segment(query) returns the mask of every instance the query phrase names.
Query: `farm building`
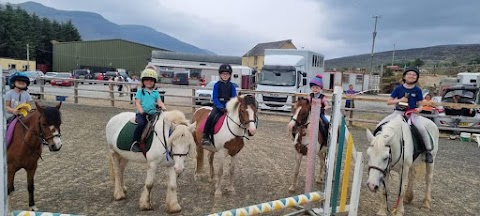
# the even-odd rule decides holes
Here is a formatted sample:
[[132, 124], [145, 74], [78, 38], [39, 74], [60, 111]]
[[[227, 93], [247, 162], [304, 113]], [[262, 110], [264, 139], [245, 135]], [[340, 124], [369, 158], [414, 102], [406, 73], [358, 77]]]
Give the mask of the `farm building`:
[[145, 68], [151, 57], [152, 50], [158, 50], [169, 51], [167, 50], [121, 39], [111, 39], [107, 40], [85, 41], [63, 42], [53, 42], [53, 71], [71, 71], [80, 68], [89, 68], [95, 72], [104, 72], [108, 70], [112, 70], [118, 68], [122, 68], [131, 73], [138, 73]]

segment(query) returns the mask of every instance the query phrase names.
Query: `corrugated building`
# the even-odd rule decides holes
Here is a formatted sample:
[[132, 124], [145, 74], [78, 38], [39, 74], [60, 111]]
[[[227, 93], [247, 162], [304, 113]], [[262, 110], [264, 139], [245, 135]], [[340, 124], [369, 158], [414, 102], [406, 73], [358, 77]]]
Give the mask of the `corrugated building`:
[[53, 42], [53, 71], [71, 71], [80, 68], [90, 68], [95, 72], [105, 72], [103, 70], [121, 68], [125, 69], [131, 73], [138, 73], [145, 68], [145, 67], [150, 60], [152, 51], [155, 50], [160, 50], [169, 51], [167, 50], [121, 39], [111, 39], [107, 40], [87, 41], [61, 42]]

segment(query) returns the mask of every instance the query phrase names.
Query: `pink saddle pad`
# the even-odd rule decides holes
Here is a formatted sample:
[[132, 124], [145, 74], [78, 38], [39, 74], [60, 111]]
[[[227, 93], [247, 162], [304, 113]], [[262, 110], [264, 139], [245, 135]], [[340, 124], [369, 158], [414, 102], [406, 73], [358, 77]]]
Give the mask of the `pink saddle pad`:
[[[220, 129], [223, 125], [224, 121], [226, 117], [225, 113], [224, 115], [220, 116], [217, 122], [214, 123], [214, 134], [217, 134]], [[200, 130], [203, 134], [205, 126], [207, 118], [203, 119], [200, 125]]]
[[6, 144], [7, 150], [9, 146], [13, 137], [14, 130], [16, 125], [18, 121], [18, 118], [16, 118], [11, 122], [9, 123], [6, 133], [7, 140]]

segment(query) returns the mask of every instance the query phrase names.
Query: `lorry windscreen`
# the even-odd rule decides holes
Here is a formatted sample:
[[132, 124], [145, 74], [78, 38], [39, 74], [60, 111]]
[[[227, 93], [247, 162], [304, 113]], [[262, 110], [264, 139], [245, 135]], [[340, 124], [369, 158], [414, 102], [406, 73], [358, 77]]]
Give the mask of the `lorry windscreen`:
[[280, 86], [295, 86], [296, 78], [296, 71], [294, 70], [277, 70], [263, 69], [261, 73], [259, 75], [259, 84], [263, 85]]

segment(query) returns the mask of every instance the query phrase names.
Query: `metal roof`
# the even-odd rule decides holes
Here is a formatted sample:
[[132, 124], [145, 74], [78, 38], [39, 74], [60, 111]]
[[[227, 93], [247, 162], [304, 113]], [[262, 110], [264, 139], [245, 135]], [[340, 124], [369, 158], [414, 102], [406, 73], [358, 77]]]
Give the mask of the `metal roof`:
[[285, 43], [290, 43], [293, 41], [290, 39], [286, 40], [278, 41], [271, 42], [261, 43], [258, 44], [244, 55], [243, 57], [254, 56], [263, 56], [264, 54], [265, 49], [278, 49], [282, 47]]
[[153, 50], [152, 53], [152, 59], [161, 59], [176, 60], [189, 61], [202, 62], [219, 63], [223, 63], [241, 65], [242, 63], [242, 59], [241, 57], [231, 56], [209, 55], [203, 55], [186, 53], [174, 52], [170, 52], [157, 50]]

